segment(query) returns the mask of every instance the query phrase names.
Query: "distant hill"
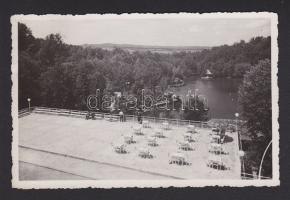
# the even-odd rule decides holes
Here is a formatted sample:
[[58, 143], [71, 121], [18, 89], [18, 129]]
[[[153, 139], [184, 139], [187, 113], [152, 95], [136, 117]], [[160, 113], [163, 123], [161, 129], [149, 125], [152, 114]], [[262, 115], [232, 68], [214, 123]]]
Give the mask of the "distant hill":
[[119, 48], [127, 50], [130, 52], [136, 51], [140, 51], [144, 52], [145, 51], [149, 51], [159, 53], [164, 53], [183, 52], [181, 51], [188, 52], [194, 52], [201, 51], [205, 49], [211, 49], [211, 47], [201, 46], [158, 46], [142, 45], [122, 44], [118, 44], [104, 43], [102, 44], [86, 44], [82, 45], [85, 47], [100, 48], [110, 50], [111, 50], [115, 48]]

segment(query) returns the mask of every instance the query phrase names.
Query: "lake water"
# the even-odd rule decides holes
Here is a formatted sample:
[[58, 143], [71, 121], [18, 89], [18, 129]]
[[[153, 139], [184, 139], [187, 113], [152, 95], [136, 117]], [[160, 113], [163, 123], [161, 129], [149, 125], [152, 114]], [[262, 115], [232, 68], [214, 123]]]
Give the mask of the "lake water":
[[187, 80], [185, 85], [182, 87], [169, 89], [176, 94], [181, 96], [185, 96], [190, 89], [193, 95], [196, 88], [198, 89], [197, 94], [200, 95], [204, 95], [208, 101], [209, 111], [209, 118], [219, 118], [228, 119], [235, 118], [234, 113], [238, 112], [237, 103], [238, 89], [243, 80], [239, 79], [234, 79], [218, 78], [206, 80], [203, 80], [199, 78], [192, 78], [191, 80]]

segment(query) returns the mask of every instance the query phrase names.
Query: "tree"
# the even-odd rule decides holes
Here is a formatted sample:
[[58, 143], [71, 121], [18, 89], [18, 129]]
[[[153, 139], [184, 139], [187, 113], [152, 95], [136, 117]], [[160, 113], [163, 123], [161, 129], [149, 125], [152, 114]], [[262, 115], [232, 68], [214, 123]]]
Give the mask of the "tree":
[[27, 51], [20, 51], [19, 54], [19, 60], [21, 60], [21, 62], [19, 62], [19, 92], [19, 108], [24, 108], [28, 106], [27, 103], [27, 98], [31, 98], [33, 102], [33, 105], [37, 105], [40, 101], [40, 97], [39, 95], [40, 89], [38, 80], [39, 76], [39, 64], [38, 60], [34, 59]]
[[32, 34], [31, 30], [24, 24], [22, 23], [18, 23], [18, 45], [19, 51], [27, 50], [30, 45], [32, 45], [35, 39]]
[[42, 67], [45, 71], [47, 67], [51, 67], [64, 61], [67, 56], [68, 58], [68, 50], [67, 45], [63, 43], [62, 38], [60, 34], [51, 34], [47, 36], [46, 37], [41, 46], [41, 49], [39, 50], [39, 54], [42, 66]]
[[258, 134], [262, 134], [266, 137], [271, 137], [272, 130], [271, 103], [271, 67], [269, 59], [258, 62], [258, 64], [251, 68], [251, 70], [247, 73], [245, 75], [242, 86], [240, 87], [239, 94], [239, 102], [242, 108], [243, 114], [242, 112], [243, 117], [247, 120], [247, 127], [255, 138]]
[[40, 102], [40, 98], [39, 93], [40, 89], [38, 79], [40, 73], [39, 68], [39, 60], [35, 54], [39, 50], [39, 46], [40, 40], [35, 39], [32, 34], [30, 29], [24, 24], [18, 22], [18, 33], [19, 63], [19, 67], [18, 65], [19, 71], [19, 108], [23, 108], [28, 106], [27, 103], [27, 98], [31, 98], [34, 106]]
[[[266, 59], [261, 61], [256, 65], [249, 70], [245, 75], [243, 82], [239, 90], [239, 103], [242, 109], [242, 115], [246, 122], [247, 130], [252, 139], [251, 144], [247, 152], [245, 157], [246, 163], [246, 170], [251, 171], [251, 166], [258, 168], [264, 151], [266, 147], [272, 138], [272, 131], [271, 88], [271, 67], [270, 60]], [[272, 176], [272, 164], [271, 160], [272, 154], [268, 153], [265, 158], [262, 172], [264, 176]]]

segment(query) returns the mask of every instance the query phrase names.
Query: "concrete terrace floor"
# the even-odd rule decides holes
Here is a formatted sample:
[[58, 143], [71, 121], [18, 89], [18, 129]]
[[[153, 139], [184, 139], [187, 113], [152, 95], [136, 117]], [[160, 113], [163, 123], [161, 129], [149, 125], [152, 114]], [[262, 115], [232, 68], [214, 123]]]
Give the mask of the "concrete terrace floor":
[[[221, 155], [231, 170], [220, 170], [209, 168], [207, 162], [210, 155], [208, 151], [210, 140], [209, 134], [212, 130], [198, 128], [196, 136], [197, 142], [193, 143], [195, 150], [191, 151], [183, 151], [191, 165], [183, 165], [169, 164], [169, 154], [179, 151], [176, 141], [183, 141], [183, 135], [186, 131], [186, 126], [172, 126], [170, 130], [164, 132], [166, 138], [158, 138], [159, 145], [155, 147], [148, 146], [146, 137], [153, 133], [153, 128], [157, 128], [161, 124], [150, 124], [152, 128], [143, 128], [144, 135], [134, 135], [134, 139], [137, 142], [126, 146], [130, 153], [124, 154], [118, 154], [113, 149], [112, 144], [123, 142], [123, 135], [133, 133], [132, 126], [136, 125], [136, 122], [110, 122], [103, 120], [86, 120], [81, 118], [33, 113], [19, 119], [19, 180], [43, 180], [92, 179], [139, 179], [137, 180], [147, 179], [240, 179], [240, 160], [238, 154], [238, 139], [236, 133], [226, 133], [232, 140], [224, 144], [224, 148], [229, 152], [229, 155]], [[138, 148], [147, 147], [152, 153], [154, 157], [151, 159], [145, 159], [138, 156]]]

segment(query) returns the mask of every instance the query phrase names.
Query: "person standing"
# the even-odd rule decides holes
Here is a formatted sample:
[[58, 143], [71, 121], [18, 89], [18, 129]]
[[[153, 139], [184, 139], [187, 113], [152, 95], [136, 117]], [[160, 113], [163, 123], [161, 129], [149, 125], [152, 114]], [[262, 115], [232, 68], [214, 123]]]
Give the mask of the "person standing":
[[122, 110], [119, 112], [120, 120], [120, 122], [124, 122], [124, 114]]
[[137, 113], [137, 119], [139, 124], [142, 124], [142, 115], [141, 110], [138, 110]]

